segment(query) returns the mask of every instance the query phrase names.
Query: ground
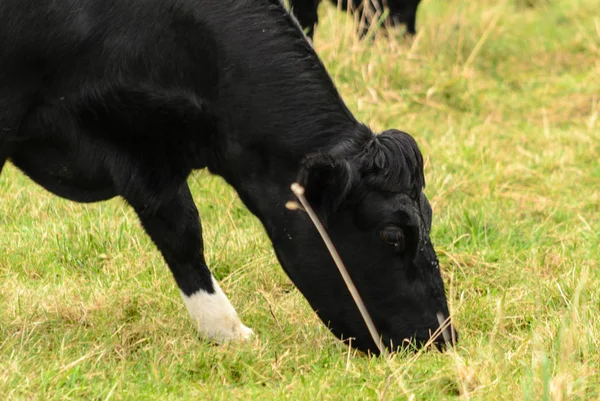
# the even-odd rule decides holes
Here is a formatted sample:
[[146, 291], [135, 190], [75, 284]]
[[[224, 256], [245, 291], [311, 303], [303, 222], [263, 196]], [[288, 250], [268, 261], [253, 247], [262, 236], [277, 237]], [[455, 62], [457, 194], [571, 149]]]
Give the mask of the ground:
[[262, 228], [223, 180], [198, 172], [189, 180], [203, 219], [208, 262], [246, 324], [258, 334], [251, 343], [217, 347], [198, 340], [171, 275], [130, 209], [120, 199], [93, 205], [77, 205], [47, 194], [9, 164], [0, 179], [0, 389], [4, 399], [109, 400], [176, 400], [325, 399], [338, 400], [395, 399], [558, 400], [598, 399], [600, 395], [600, 120], [600, 20], [597, 0], [424, 0], [419, 8], [417, 39], [404, 41], [400, 30], [371, 44], [357, 42], [349, 22], [331, 6], [324, 4], [314, 44], [352, 111], [375, 129], [394, 127], [414, 134], [426, 158], [427, 193], [434, 210], [432, 237], [438, 251], [454, 318], [462, 339], [455, 351], [398, 355], [388, 359], [370, 359], [349, 351], [325, 329], [279, 267]]

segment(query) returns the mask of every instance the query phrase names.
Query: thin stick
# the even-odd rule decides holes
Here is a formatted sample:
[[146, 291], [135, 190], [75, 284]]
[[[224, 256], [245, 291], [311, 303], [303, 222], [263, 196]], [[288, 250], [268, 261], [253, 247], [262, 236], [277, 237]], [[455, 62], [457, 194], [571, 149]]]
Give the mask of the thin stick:
[[304, 196], [304, 189], [299, 183], [293, 183], [290, 187], [299, 200], [323, 239], [353, 299], [356, 304], [369, 331], [377, 347], [382, 355], [385, 354], [385, 349], [377, 330], [362, 300], [358, 291], [349, 275], [347, 270], [331, 240], [316, 214]]
[[444, 340], [446, 344], [452, 344], [451, 340], [452, 340], [451, 336], [454, 337], [454, 333], [450, 334], [448, 334], [448, 328], [450, 325], [450, 319], [444, 319], [444, 318], [441, 312], [437, 312], [436, 316], [438, 320], [440, 329], [442, 330], [442, 335]]

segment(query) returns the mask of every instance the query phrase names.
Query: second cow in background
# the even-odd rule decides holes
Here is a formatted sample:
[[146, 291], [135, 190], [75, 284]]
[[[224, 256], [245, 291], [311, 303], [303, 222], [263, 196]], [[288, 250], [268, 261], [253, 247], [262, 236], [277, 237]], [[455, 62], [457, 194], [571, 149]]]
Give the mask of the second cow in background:
[[[374, 18], [378, 18], [386, 9], [390, 11], [385, 23], [394, 26], [402, 24], [406, 25], [406, 32], [411, 35], [416, 34], [416, 11], [421, 0], [339, 0], [342, 10], [349, 10], [358, 13], [359, 20], [364, 20], [364, 25], [360, 32], [361, 37], [365, 36]], [[290, 6], [293, 12], [301, 26], [306, 32], [307, 36], [313, 39], [315, 27], [318, 23], [318, 15], [317, 10], [321, 0], [289, 0]], [[330, 0], [333, 4], [338, 4], [338, 0]]]

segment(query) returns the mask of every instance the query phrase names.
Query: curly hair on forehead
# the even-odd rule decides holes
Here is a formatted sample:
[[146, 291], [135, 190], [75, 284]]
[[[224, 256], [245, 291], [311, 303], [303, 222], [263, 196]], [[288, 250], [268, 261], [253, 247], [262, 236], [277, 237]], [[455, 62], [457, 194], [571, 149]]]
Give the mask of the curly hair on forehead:
[[394, 129], [387, 130], [379, 134], [375, 134], [364, 125], [359, 132], [355, 132], [348, 140], [340, 143], [328, 152], [334, 158], [340, 160], [346, 160], [351, 166], [355, 172], [355, 178], [362, 180], [370, 187], [389, 192], [406, 192], [417, 197], [425, 186], [422, 154], [415, 140], [410, 134]]
[[422, 155], [416, 142], [409, 134], [396, 130], [388, 130], [376, 136], [370, 129], [364, 126], [359, 131], [327, 151], [315, 153], [305, 157], [301, 163], [298, 181], [306, 187], [307, 197], [321, 212], [324, 217], [331, 215], [353, 191], [367, 191], [371, 190], [409, 194], [416, 201], [425, 185]]
[[425, 186], [425, 181], [423, 167], [423, 158], [420, 150], [415, 140], [407, 133], [396, 130], [388, 130], [371, 138], [364, 146], [362, 151], [355, 159], [358, 163], [360, 173], [367, 185], [384, 191], [395, 192], [407, 192], [416, 198]]

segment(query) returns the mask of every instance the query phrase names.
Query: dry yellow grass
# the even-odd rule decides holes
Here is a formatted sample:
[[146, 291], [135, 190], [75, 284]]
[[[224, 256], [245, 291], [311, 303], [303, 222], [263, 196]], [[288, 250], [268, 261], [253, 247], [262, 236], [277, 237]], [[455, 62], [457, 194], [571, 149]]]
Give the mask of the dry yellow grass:
[[214, 347], [197, 339], [166, 266], [129, 209], [119, 200], [85, 207], [48, 195], [9, 165], [0, 178], [0, 389], [4, 399], [295, 399], [379, 399], [568, 400], [600, 398], [600, 219], [600, 20], [597, 0], [500, 1], [424, 0], [419, 10], [417, 38], [406, 42], [399, 33], [369, 43], [357, 41], [345, 15], [324, 4], [315, 45], [352, 111], [374, 128], [395, 127], [414, 134], [426, 158], [427, 193], [435, 211], [432, 237], [438, 250], [461, 341], [453, 352], [394, 356], [388, 361], [367, 359], [349, 351], [328, 333], [280, 269], [258, 222], [243, 207], [234, 192], [219, 179], [200, 171], [190, 181], [204, 221], [208, 262], [245, 321], [258, 332], [250, 344]]

